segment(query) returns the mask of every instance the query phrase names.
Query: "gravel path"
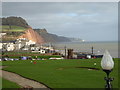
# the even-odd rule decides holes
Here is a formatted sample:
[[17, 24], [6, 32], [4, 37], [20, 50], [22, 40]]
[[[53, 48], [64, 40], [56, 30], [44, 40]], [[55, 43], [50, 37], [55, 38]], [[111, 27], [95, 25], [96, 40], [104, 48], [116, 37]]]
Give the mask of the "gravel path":
[[6, 68], [1, 66], [0, 65], [0, 77], [6, 78], [5, 79], [16, 83], [24, 88], [46, 88], [46, 90], [51, 90], [49, 88], [42, 84], [38, 82], [31, 80], [25, 78], [17, 74], [10, 72], [2, 70], [1, 69], [2, 68]]

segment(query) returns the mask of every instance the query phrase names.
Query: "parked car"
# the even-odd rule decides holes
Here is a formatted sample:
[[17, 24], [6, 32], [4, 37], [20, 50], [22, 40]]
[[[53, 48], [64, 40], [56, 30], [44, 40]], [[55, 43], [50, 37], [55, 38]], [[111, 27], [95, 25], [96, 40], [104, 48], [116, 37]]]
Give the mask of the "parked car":
[[32, 58], [32, 60], [37, 60], [33, 58]]
[[12, 58], [7, 59], [13, 61], [15, 59]]
[[3, 61], [8, 61], [10, 59], [6, 58], [3, 58]]
[[17, 58], [13, 59], [16, 60], [20, 60]]
[[37, 58], [37, 60], [43, 60], [41, 58]]
[[25, 56], [23, 56], [19, 59], [23, 60], [27, 60], [27, 57]]

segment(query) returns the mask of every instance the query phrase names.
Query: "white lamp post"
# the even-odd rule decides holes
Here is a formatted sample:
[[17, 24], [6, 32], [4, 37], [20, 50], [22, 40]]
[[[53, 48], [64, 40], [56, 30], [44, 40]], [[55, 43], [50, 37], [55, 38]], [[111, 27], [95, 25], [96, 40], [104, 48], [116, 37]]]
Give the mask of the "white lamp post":
[[101, 61], [101, 65], [103, 70], [107, 75], [107, 77], [105, 77], [106, 82], [106, 86], [107, 90], [111, 90], [112, 86], [110, 82], [114, 79], [112, 78], [110, 78], [109, 75], [112, 70], [114, 66], [114, 63], [112, 58], [108, 51], [106, 50]]

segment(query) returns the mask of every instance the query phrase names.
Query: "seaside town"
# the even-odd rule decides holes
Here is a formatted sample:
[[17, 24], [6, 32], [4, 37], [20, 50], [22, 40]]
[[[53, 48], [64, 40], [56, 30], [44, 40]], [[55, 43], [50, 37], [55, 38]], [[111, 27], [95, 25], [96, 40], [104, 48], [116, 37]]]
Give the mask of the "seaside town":
[[2, 2], [2, 16], [0, 18], [1, 23], [0, 28], [0, 90], [32, 90], [36, 89], [40, 90], [44, 89], [49, 90], [57, 90], [61, 89], [65, 90], [69, 89], [74, 90], [88, 89], [93, 90], [120, 90], [119, 83], [119, 78], [120, 74], [118, 70], [119, 66], [118, 45], [118, 37], [117, 35], [118, 29], [116, 24], [118, 23], [117, 17], [118, 13], [118, 3], [108, 2], [68, 2], [69, 0], [66, 2], [21, 2]]
[[[73, 49], [69, 49], [65, 48], [64, 52], [64, 56], [63, 54], [59, 52], [60, 51], [56, 49], [49, 44], [50, 45], [44, 45], [36, 44], [36, 42], [29, 40], [25, 38], [20, 38], [14, 41], [12, 41], [4, 42], [5, 41], [0, 42], [0, 51], [1, 51], [3, 56], [0, 60], [2, 61], [3, 59], [3, 61], [12, 60], [18, 60], [18, 58], [13, 59], [9, 58], [8, 54], [7, 57], [5, 56], [4, 55], [5, 52], [13, 52], [11, 51], [16, 52], [30, 52], [34, 54], [34, 53], [38, 53], [42, 55], [58, 55], [61, 57], [59, 58], [54, 58], [56, 57], [50, 58], [48, 59], [85, 59], [96, 58], [100, 58], [104, 55], [97, 55], [93, 54], [93, 47], [90, 49], [92, 50], [91, 53], [83, 52], [73, 52]], [[2, 35], [5, 35], [5, 33], [0, 33], [2, 37]], [[26, 55], [26, 58], [27, 60], [27, 58], [29, 59]], [[24, 55], [24, 58], [20, 58], [23, 59], [25, 58], [25, 57]], [[21, 57], [23, 57], [22, 55]], [[33, 60], [35, 60], [34, 58]], [[44, 58], [43, 59], [44, 61]]]

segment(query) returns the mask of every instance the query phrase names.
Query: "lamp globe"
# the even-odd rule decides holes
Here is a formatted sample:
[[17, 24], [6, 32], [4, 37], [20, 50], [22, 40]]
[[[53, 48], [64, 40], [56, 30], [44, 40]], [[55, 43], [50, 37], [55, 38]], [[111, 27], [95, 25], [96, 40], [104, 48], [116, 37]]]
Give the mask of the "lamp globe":
[[112, 70], [114, 66], [114, 64], [113, 60], [111, 56], [107, 50], [105, 50], [105, 52], [101, 61], [101, 66], [103, 70]]

